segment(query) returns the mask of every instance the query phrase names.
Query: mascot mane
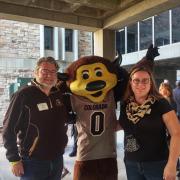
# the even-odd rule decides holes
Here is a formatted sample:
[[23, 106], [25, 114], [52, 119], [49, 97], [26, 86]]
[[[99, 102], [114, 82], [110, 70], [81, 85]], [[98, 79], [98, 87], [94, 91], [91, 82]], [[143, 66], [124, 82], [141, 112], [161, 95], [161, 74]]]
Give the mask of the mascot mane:
[[67, 73], [69, 77], [68, 82], [68, 84], [75, 80], [76, 76], [76, 71], [80, 66], [85, 65], [96, 63], [100, 63], [104, 64], [107, 68], [109, 72], [117, 74], [118, 73], [116, 68], [115, 68], [113, 63], [110, 61], [102, 57], [96, 56], [85, 56], [81, 58], [80, 58], [76, 61], [75, 61], [68, 66], [65, 72]]

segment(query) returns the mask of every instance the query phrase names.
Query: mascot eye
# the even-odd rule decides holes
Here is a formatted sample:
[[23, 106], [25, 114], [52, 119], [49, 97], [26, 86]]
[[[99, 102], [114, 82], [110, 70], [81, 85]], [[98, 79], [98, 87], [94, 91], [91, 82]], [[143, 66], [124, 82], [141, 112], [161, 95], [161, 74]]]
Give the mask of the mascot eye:
[[102, 75], [102, 70], [99, 69], [95, 71], [96, 76], [101, 77]]
[[86, 80], [87, 79], [89, 78], [89, 73], [86, 71], [85, 70], [82, 74], [82, 78]]

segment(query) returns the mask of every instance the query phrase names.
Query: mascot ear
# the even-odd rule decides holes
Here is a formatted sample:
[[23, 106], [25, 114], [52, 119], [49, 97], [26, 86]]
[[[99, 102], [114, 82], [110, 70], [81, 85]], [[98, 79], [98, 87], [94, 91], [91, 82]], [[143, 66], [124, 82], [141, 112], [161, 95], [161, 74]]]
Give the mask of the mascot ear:
[[121, 100], [122, 100], [123, 97], [126, 90], [126, 88], [128, 81], [129, 75], [126, 69], [125, 69], [120, 66], [122, 62], [122, 57], [121, 53], [117, 51], [117, 54], [114, 61], [113, 62], [114, 66], [115, 65], [117, 73], [117, 77], [118, 81], [116, 86], [114, 88], [114, 93], [115, 101], [117, 102]]

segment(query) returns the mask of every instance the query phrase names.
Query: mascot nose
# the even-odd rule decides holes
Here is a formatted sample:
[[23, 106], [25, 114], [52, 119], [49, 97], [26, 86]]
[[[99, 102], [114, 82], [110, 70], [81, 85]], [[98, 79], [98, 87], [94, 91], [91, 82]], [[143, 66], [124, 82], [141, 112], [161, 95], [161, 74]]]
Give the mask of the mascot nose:
[[106, 85], [106, 82], [99, 80], [98, 81], [94, 81], [87, 84], [86, 89], [86, 90], [91, 91], [99, 90], [103, 89]]

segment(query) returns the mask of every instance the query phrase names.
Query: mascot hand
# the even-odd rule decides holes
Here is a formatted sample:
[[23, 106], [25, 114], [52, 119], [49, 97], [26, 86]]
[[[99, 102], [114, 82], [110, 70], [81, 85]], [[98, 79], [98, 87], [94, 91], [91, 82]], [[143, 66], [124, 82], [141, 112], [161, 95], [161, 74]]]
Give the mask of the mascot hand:
[[75, 124], [76, 122], [76, 113], [72, 111], [71, 110], [68, 114], [68, 119], [67, 124]]

